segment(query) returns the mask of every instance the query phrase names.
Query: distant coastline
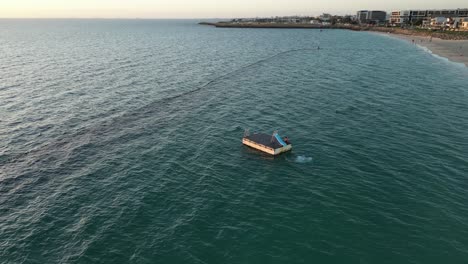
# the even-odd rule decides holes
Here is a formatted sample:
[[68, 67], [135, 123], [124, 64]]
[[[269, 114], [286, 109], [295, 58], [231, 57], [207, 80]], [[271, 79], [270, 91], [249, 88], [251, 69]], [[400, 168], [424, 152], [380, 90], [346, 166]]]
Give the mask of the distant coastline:
[[222, 22], [200, 22], [199, 25], [205, 25], [212, 26], [220, 28], [267, 28], [290, 29], [298, 28], [319, 29], [340, 29], [361, 30], [358, 26], [334, 25], [330, 25], [328, 26], [311, 24], [291, 23], [244, 23]]

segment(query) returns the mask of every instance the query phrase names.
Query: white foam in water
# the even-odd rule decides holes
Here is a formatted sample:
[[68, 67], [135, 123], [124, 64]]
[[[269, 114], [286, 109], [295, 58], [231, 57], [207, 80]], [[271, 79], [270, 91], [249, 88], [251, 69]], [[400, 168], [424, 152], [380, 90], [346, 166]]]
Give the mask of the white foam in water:
[[312, 161], [314, 159], [311, 157], [304, 156], [300, 155], [302, 156], [298, 156], [295, 158], [295, 162], [302, 163], [307, 163]]
[[429, 53], [436, 58], [440, 59], [446, 62], [451, 63], [463, 68], [466, 68], [466, 65], [463, 63], [451, 61], [451, 60], [445, 57], [438, 55], [434, 53], [428, 48], [424, 46], [422, 46], [418, 44], [416, 46], [425, 51]]

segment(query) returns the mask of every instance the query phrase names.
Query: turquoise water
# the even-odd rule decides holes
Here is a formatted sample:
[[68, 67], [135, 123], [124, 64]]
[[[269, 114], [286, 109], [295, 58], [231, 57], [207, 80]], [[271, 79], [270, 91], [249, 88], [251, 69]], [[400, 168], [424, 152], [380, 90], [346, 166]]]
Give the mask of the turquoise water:
[[[466, 67], [446, 61], [404, 41], [370, 33], [334, 30], [219, 29], [197, 25], [197, 21], [145, 20], [0, 20], [0, 263], [465, 263], [468, 259], [468, 178], [468, 71]], [[292, 152], [274, 159], [242, 146], [240, 141], [245, 128], [268, 133], [278, 130], [292, 141], [294, 148]]]

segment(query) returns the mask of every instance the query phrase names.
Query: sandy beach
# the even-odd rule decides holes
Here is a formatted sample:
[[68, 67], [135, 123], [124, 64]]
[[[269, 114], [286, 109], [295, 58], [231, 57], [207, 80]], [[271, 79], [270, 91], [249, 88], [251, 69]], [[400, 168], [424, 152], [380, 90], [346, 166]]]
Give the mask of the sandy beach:
[[387, 34], [390, 36], [395, 37], [406, 40], [411, 43], [413, 43], [413, 39], [415, 44], [420, 46], [425, 47], [435, 54], [448, 59], [453, 62], [464, 63], [468, 68], [468, 40], [444, 40], [436, 38], [432, 38], [432, 40], [428, 37], [417, 36], [394, 34]]

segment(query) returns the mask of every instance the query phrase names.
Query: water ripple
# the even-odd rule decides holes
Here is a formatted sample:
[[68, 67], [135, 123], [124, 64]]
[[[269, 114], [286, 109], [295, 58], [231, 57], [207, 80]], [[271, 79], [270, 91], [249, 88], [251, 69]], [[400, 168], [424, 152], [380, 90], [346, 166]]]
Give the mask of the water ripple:
[[[463, 263], [468, 254], [466, 179], [468, 137], [466, 77], [456, 66], [445, 71], [447, 64], [397, 40], [364, 33], [343, 31], [218, 29], [198, 26], [192, 21], [25, 21], [2, 21], [0, 32], [9, 36], [2, 44], [9, 66], [1, 66], [0, 109], [0, 224], [0, 258], [8, 263], [135, 262], [188, 263], [301, 263], [305, 262], [368, 263]], [[274, 158], [242, 146], [240, 139], [245, 128], [269, 133], [277, 129], [293, 141], [293, 152]]]

